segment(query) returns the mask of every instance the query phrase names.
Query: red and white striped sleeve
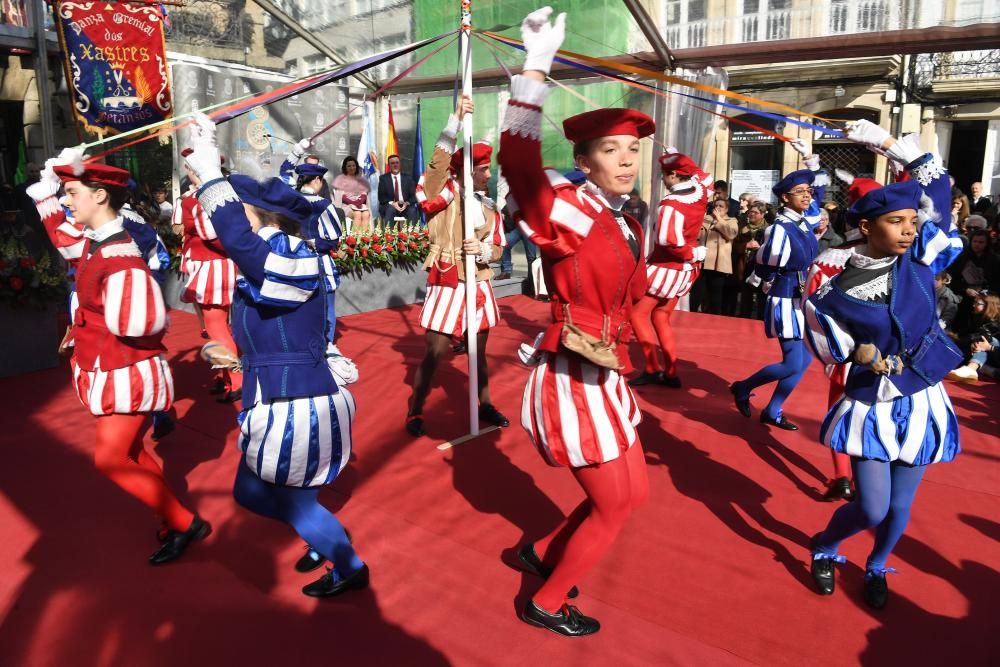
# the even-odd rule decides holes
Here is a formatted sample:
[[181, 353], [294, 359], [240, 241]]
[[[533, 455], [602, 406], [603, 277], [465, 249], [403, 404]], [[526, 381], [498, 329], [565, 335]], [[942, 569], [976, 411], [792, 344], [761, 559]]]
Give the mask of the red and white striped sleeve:
[[103, 287], [103, 298], [105, 322], [110, 332], [118, 337], [141, 337], [156, 334], [164, 329], [167, 321], [165, 304], [159, 286], [138, 254], [138, 249], [133, 243], [112, 245], [101, 249], [104, 257], [111, 257], [112, 271], [106, 276]]
[[198, 236], [204, 240], [211, 241], [218, 238], [215, 230], [210, 218], [205, 213], [199, 202], [196, 199], [192, 211], [195, 230]]
[[675, 207], [665, 198], [660, 204], [657, 221], [656, 240], [657, 244], [668, 247], [680, 247], [685, 245], [684, 233], [685, 217], [683, 212]]
[[84, 236], [84, 227], [70, 219], [56, 197], [52, 196], [36, 203], [36, 207], [48, 236], [53, 245], [64, 259], [72, 265], [81, 258], [86, 240]]

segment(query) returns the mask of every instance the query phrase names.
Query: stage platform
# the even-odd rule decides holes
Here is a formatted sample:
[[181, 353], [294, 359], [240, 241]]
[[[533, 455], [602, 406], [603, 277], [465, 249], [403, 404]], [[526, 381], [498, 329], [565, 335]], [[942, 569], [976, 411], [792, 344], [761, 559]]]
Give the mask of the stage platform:
[[518, 344], [533, 337], [547, 317], [547, 306], [520, 296], [500, 300], [503, 325], [490, 334], [489, 357], [494, 402], [515, 424], [442, 453], [435, 445], [465, 432], [464, 356], [445, 363], [426, 409], [430, 437], [408, 439], [403, 429], [410, 380], [424, 347], [416, 305], [341, 318], [339, 345], [360, 367], [354, 458], [338, 480], [320, 496], [353, 532], [355, 544], [373, 572], [371, 589], [330, 600], [307, 599], [299, 589], [316, 577], [293, 571], [304, 546], [290, 529], [237, 508], [230, 494], [237, 463], [235, 410], [208, 396], [208, 370], [196, 356], [201, 341], [194, 316], [175, 312], [167, 342], [176, 378], [178, 429], [155, 447], [175, 490], [214, 524], [215, 533], [176, 564], [154, 570], [145, 560], [155, 547], [156, 523], [144, 508], [104, 479], [91, 464], [93, 420], [71, 394], [68, 366], [0, 381], [4, 407], [0, 507], [0, 666], [317, 665], [760, 665], [1000, 665], [996, 607], [1000, 595], [1000, 385], [948, 385], [961, 422], [964, 453], [955, 462], [931, 467], [917, 497], [910, 527], [893, 557], [890, 606], [874, 613], [861, 600], [862, 569], [872, 538], [862, 534], [846, 543], [835, 596], [823, 598], [812, 592], [807, 563], [809, 536], [822, 528], [836, 506], [820, 500], [831, 457], [815, 440], [826, 402], [825, 378], [815, 362], [785, 411], [803, 430], [793, 433], [767, 429], [755, 420], [767, 392], [757, 392], [754, 420], [743, 419], [733, 408], [727, 384], [778, 357], [777, 344], [764, 338], [760, 322], [677, 312], [683, 389], [645, 388], [639, 392], [645, 417], [639, 429], [649, 463], [651, 502], [636, 512], [601, 565], [580, 582], [579, 607], [602, 621], [601, 633], [573, 641], [524, 625], [514, 612], [541, 582], [503, 565], [512, 549], [549, 531], [583, 496], [567, 470], [547, 467], [517, 425], [526, 371], [515, 358]]

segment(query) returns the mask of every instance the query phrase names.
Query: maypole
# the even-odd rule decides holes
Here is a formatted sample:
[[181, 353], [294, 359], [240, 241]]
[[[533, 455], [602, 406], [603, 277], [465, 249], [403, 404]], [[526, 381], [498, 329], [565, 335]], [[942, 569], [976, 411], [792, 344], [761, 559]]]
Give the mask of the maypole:
[[[465, 253], [465, 293], [466, 332], [469, 369], [469, 396], [470, 436], [479, 435], [478, 386], [478, 358], [477, 335], [479, 327], [476, 304], [477, 283], [476, 278], [477, 265], [476, 256]], [[474, 197], [472, 172], [473, 166], [473, 114], [465, 114], [463, 121], [464, 136], [463, 167], [463, 181], [464, 239], [474, 238], [475, 230], [474, 222], [476, 218], [474, 212], [477, 202]], [[462, 0], [461, 9], [461, 26], [460, 41], [462, 76], [462, 94], [472, 100], [471, 15], [471, 0]]]

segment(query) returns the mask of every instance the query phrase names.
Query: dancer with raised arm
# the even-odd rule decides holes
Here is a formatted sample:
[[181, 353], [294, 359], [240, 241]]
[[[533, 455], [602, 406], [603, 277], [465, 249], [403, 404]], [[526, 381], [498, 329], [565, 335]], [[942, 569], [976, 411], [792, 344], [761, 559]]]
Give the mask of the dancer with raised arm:
[[534, 366], [524, 392], [521, 423], [548, 464], [568, 467], [587, 497], [553, 533], [520, 549], [520, 567], [546, 580], [521, 612], [523, 621], [569, 637], [597, 633], [601, 624], [565, 601], [577, 594], [575, 584], [600, 561], [633, 511], [649, 497], [646, 465], [636, 429], [641, 417], [635, 397], [619, 372], [626, 370], [627, 356], [624, 346], [633, 303], [647, 293], [642, 224], [620, 213], [638, 176], [641, 157], [639, 139], [654, 133], [654, 121], [644, 114], [630, 109], [600, 109], [566, 119], [562, 127], [572, 144], [577, 166], [588, 177], [584, 185], [576, 187], [556, 171], [543, 169], [541, 151], [542, 106], [550, 90], [544, 81], [565, 34], [565, 14], [550, 23], [551, 7], [531, 12], [521, 24], [526, 56], [522, 74], [513, 78], [501, 139], [500, 166], [510, 186], [511, 205], [524, 232], [539, 249], [552, 306], [553, 321], [522, 358]]
[[[133, 238], [125, 229], [120, 211], [127, 200], [128, 171], [97, 163], [84, 164], [82, 152], [66, 148], [58, 158], [48, 160], [39, 182], [27, 188], [53, 244], [75, 268], [77, 306], [73, 314], [73, 386], [82, 404], [96, 417], [95, 465], [106, 477], [154, 511], [169, 528], [149, 560], [155, 566], [178, 559], [190, 544], [210, 534], [211, 526], [182, 505], [169, 488], [159, 465], [142, 444], [142, 428], [148, 412], [169, 410], [173, 400], [173, 384], [162, 341], [168, 320], [162, 294]], [[78, 226], [69, 224], [56, 196], [63, 187], [65, 202], [76, 224], [86, 227], [81, 236]]]
[[770, 401], [760, 415], [760, 422], [786, 430], [799, 429], [783, 415], [782, 406], [801, 379], [812, 358], [803, 340], [804, 330], [801, 302], [806, 273], [818, 253], [818, 243], [813, 231], [819, 223], [819, 212], [829, 180], [827, 174], [819, 170], [819, 156], [809, 154], [808, 145], [799, 138], [791, 144], [804, 158], [808, 168], [789, 173], [771, 189], [784, 206], [773, 224], [766, 230], [764, 244], [758, 249], [754, 274], [762, 283], [767, 296], [765, 316], [765, 333], [768, 338], [777, 338], [782, 352], [782, 362], [769, 365], [748, 378], [733, 383], [731, 389], [737, 409], [746, 417], [751, 417], [750, 397], [753, 389], [772, 382], [778, 382]]
[[847, 213], [866, 240], [848, 259], [846, 269], [818, 289], [806, 302], [807, 337], [818, 358], [825, 363], [851, 363], [844, 395], [830, 410], [822, 424], [820, 442], [850, 456], [858, 499], [837, 509], [826, 528], [812, 538], [811, 571], [817, 591], [824, 596], [835, 592], [834, 564], [844, 560], [837, 550], [844, 539], [870, 528], [875, 528], [875, 543], [867, 560], [863, 596], [867, 605], [878, 610], [888, 602], [887, 559], [907, 526], [915, 494], [928, 464], [953, 460], [960, 450], [958, 422], [942, 381], [962, 360], [962, 353], [941, 329], [936, 312], [935, 275], [953, 262], [963, 250], [957, 227], [949, 216], [949, 176], [936, 156], [923, 152], [911, 142], [897, 141], [880, 127], [862, 119], [849, 127], [848, 138], [884, 153], [908, 171], [911, 179], [873, 190], [851, 206]]

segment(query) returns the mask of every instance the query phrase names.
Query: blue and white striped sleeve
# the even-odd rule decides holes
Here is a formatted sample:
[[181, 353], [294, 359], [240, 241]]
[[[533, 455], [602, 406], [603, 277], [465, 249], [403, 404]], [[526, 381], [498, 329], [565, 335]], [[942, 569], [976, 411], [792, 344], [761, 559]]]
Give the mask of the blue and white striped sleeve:
[[803, 217], [811, 228], [814, 229], [819, 225], [821, 208], [825, 197], [826, 189], [830, 182], [829, 174], [823, 170], [817, 170], [815, 174], [813, 185], [813, 197], [808, 208], [803, 213]]
[[783, 267], [788, 263], [791, 252], [791, 246], [784, 227], [777, 222], [765, 229], [764, 240], [756, 254], [756, 262], [758, 266], [771, 267]]
[[845, 325], [824, 312], [821, 305], [821, 290], [804, 302], [804, 312], [806, 323], [806, 338], [816, 357], [824, 364], [841, 364], [850, 360], [855, 348], [855, 341]]
[[294, 170], [298, 160], [293, 160], [294, 154], [290, 153], [281, 164], [279, 168], [279, 177], [283, 182], [292, 187], [295, 187], [297, 178]]
[[329, 249], [336, 249], [339, 243], [342, 233], [342, 226], [340, 216], [336, 204], [331, 202], [319, 215], [317, 223], [317, 238], [327, 242], [326, 245]]
[[947, 268], [961, 254], [963, 247], [958, 228], [954, 223], [951, 214], [951, 191], [948, 173], [933, 154], [928, 153], [907, 165], [907, 170], [913, 179], [919, 182], [924, 191], [918, 213], [918, 230], [915, 241], [910, 251], [916, 260], [932, 269], [935, 274]]
[[252, 231], [241, 201], [229, 183], [220, 178], [203, 186], [197, 195], [205, 214], [209, 217], [226, 252], [242, 272], [249, 290], [249, 295], [255, 302], [280, 307], [293, 307], [308, 300], [319, 287], [320, 268], [318, 258], [305, 242], [296, 237], [291, 237], [274, 227], [264, 227], [256, 234]]

